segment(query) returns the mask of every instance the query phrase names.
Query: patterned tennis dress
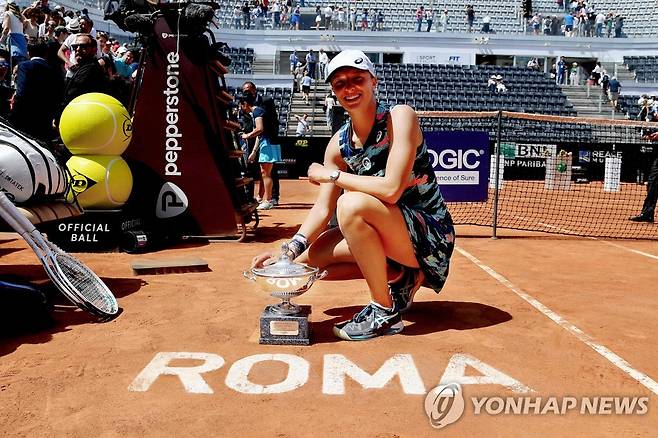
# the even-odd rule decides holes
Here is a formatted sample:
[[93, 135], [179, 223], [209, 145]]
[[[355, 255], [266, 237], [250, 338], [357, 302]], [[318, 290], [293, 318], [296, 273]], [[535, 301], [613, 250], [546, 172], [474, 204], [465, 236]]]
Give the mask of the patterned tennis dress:
[[[430, 160], [425, 141], [417, 147], [415, 160], [409, 185], [404, 191], [397, 203], [404, 217], [419, 266], [426, 278], [425, 285], [430, 287], [438, 293], [442, 288], [448, 275], [450, 258], [454, 247], [455, 233], [452, 219], [443, 200]], [[363, 149], [354, 149], [352, 145], [352, 128], [350, 119], [339, 129], [339, 144], [341, 156], [348, 166], [351, 174], [373, 176], [384, 176], [390, 145], [387, 129], [387, 121], [390, 109], [387, 105], [378, 102], [375, 122]]]

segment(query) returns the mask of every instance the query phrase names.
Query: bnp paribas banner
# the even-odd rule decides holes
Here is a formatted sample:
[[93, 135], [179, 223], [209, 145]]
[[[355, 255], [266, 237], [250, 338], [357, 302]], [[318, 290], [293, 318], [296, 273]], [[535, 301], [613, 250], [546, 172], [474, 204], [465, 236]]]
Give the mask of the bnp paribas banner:
[[490, 165], [489, 136], [487, 132], [472, 131], [454, 132], [440, 132], [425, 132], [425, 138], [432, 163], [444, 199], [449, 202], [486, 202], [488, 194], [488, 182]]

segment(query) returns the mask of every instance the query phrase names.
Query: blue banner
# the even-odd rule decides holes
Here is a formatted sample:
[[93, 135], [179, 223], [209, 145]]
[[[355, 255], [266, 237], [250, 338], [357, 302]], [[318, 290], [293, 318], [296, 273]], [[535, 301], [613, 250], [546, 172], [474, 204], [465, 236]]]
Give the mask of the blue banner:
[[431, 132], [425, 132], [425, 138], [432, 161], [432, 165], [445, 200], [449, 202], [486, 202], [488, 195], [488, 184], [490, 165], [489, 136], [487, 132], [472, 131], [446, 132]]

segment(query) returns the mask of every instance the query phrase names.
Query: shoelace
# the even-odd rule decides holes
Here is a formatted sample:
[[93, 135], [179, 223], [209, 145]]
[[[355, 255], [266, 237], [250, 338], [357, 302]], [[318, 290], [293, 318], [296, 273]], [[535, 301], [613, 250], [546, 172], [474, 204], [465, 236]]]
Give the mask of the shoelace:
[[375, 311], [373, 304], [369, 304], [365, 307], [358, 313], [354, 316], [353, 321], [358, 323], [363, 321], [366, 320], [369, 315]]

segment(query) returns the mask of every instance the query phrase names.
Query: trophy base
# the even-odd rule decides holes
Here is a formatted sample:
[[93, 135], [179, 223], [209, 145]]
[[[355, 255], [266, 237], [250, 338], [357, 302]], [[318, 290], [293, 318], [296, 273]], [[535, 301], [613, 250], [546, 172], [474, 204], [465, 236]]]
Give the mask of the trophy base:
[[300, 310], [298, 313], [289, 315], [282, 314], [276, 310], [275, 305], [269, 305], [263, 311], [260, 318], [260, 344], [281, 345], [309, 345], [311, 331], [308, 317], [311, 312], [311, 306], [307, 305], [298, 306]]

